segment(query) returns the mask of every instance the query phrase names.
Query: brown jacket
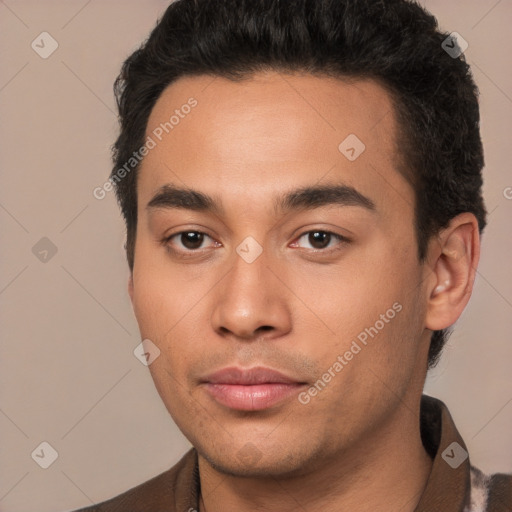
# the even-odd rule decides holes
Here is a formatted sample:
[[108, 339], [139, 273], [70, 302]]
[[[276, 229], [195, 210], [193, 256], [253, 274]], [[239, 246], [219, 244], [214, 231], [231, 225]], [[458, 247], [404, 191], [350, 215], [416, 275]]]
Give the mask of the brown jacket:
[[[415, 512], [512, 512], [512, 475], [502, 474], [486, 475], [470, 464], [465, 444], [457, 430], [445, 403], [423, 394], [421, 405], [421, 433], [424, 446], [433, 459], [432, 470]], [[192, 447], [179, 462], [168, 470], [108, 501], [82, 509], [77, 512], [198, 512], [199, 478], [196, 450]]]

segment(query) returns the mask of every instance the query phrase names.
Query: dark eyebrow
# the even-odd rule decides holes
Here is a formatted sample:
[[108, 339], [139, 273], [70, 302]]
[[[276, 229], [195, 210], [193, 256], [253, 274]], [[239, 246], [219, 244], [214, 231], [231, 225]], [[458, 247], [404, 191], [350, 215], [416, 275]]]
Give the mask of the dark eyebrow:
[[147, 204], [146, 209], [187, 209], [197, 211], [206, 211], [221, 215], [225, 212], [219, 200], [201, 192], [192, 189], [182, 188], [167, 184], [159, 188], [157, 192]]
[[358, 206], [374, 212], [376, 208], [373, 201], [359, 192], [354, 187], [343, 185], [325, 185], [321, 186], [309, 186], [293, 190], [276, 199], [274, 206], [276, 212], [285, 212], [295, 210], [308, 210], [330, 205], [349, 206]]
[[[324, 185], [322, 186], [308, 186], [290, 191], [278, 197], [274, 202], [274, 210], [276, 214], [291, 211], [313, 209], [331, 205], [350, 206], [358, 206], [374, 212], [376, 208], [373, 201], [359, 192], [354, 187], [343, 185]], [[167, 184], [161, 187], [145, 207], [149, 209], [187, 209], [197, 211], [211, 212], [220, 216], [224, 214], [224, 210], [219, 199], [192, 189], [182, 188]]]

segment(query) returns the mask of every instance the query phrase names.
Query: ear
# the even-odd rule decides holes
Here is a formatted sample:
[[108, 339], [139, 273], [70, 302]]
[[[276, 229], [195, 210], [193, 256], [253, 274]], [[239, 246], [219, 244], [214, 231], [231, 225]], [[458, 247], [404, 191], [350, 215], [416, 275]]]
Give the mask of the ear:
[[133, 305], [133, 274], [134, 273], [130, 272], [130, 276], [128, 282], [128, 292], [132, 303]]
[[427, 302], [426, 327], [432, 331], [446, 328], [454, 324], [462, 313], [470, 298], [472, 291], [480, 254], [480, 239], [477, 219], [472, 213], [465, 212], [452, 219], [448, 227], [442, 230], [429, 246], [428, 260], [431, 273], [427, 279]]

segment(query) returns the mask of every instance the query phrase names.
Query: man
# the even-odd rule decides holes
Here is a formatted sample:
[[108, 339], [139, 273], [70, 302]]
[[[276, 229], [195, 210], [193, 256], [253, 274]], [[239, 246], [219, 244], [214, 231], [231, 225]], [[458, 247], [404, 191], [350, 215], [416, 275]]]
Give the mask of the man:
[[404, 0], [298, 0], [294, 1], [178, 0], [170, 5], [145, 44], [128, 58], [116, 83], [121, 124], [111, 177], [127, 226], [127, 257], [131, 272], [129, 291], [155, 386], [178, 427], [194, 446], [175, 467], [117, 497], [83, 511], [243, 512], [248, 511], [512, 511], [512, 480], [507, 474], [486, 475], [471, 465], [465, 446], [444, 403], [422, 394], [427, 370], [436, 364], [450, 328], [460, 316], [471, 295], [486, 217], [481, 191], [483, 159], [476, 88], [456, 40], [438, 30], [435, 19], [415, 3]]

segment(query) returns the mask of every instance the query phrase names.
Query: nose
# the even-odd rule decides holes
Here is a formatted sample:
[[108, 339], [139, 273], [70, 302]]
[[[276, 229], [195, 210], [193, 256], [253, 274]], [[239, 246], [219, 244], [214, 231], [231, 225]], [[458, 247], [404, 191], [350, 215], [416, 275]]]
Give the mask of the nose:
[[264, 252], [254, 261], [249, 263], [242, 258], [236, 255], [232, 269], [225, 276], [216, 288], [216, 294], [212, 298], [214, 305], [211, 319], [215, 332], [224, 337], [233, 337], [237, 339], [246, 341], [277, 338], [291, 330], [290, 297], [290, 291], [277, 276], [283, 273], [281, 269], [271, 267], [269, 261]]

